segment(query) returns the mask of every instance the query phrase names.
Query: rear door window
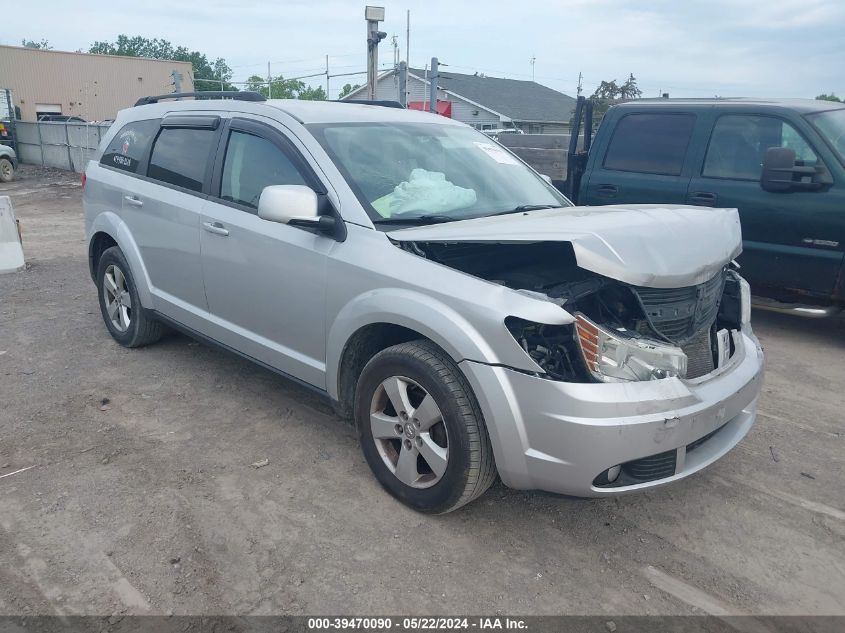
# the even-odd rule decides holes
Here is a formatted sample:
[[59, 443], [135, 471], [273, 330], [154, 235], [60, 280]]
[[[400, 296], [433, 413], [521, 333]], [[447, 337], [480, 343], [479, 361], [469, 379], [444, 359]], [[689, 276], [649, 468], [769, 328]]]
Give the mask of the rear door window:
[[141, 162], [147, 151], [152, 140], [159, 128], [159, 120], [144, 120], [128, 123], [112, 138], [101, 159], [100, 164], [133, 173], [138, 173]]
[[795, 151], [797, 164], [810, 167], [818, 163], [817, 156], [797, 130], [784, 120], [769, 116], [745, 115], [724, 115], [717, 120], [711, 136], [702, 172], [703, 177], [743, 180], [760, 180], [763, 158], [770, 147], [785, 147]]
[[154, 144], [147, 173], [150, 178], [197, 192], [202, 191], [209, 158], [213, 150], [216, 138], [216, 130], [204, 128], [162, 128], [160, 133]]
[[695, 123], [695, 116], [691, 114], [675, 113], [658, 113], [656, 114], [632, 114], [624, 116], [619, 122], [613, 133], [603, 164], [605, 169], [632, 172], [671, 175], [675, 176], [680, 175]]
[[284, 151], [268, 139], [238, 130], [233, 130], [228, 141], [221, 180], [220, 197], [224, 200], [237, 203], [257, 210], [259, 199], [264, 187], [272, 185], [307, 185], [306, 180]]

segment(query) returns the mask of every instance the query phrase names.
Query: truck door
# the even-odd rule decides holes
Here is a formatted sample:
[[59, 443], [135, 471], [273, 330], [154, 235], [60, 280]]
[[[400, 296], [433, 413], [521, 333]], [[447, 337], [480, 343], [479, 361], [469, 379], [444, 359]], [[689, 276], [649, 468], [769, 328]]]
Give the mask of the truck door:
[[843, 259], [845, 240], [842, 209], [845, 205], [845, 191], [841, 182], [822, 189], [784, 192], [767, 192], [759, 185], [763, 159], [769, 147], [787, 147], [794, 150], [798, 165], [813, 166], [824, 160], [805, 134], [784, 118], [759, 114], [725, 113], [715, 119], [702, 167], [690, 181], [688, 199], [689, 204], [738, 208], [742, 224], [743, 252], [739, 259], [743, 275], [757, 292], [768, 297], [800, 294], [826, 298], [830, 296]]
[[653, 108], [649, 113], [640, 112], [622, 115], [609, 134], [602, 135], [607, 141], [593, 147], [585, 185], [580, 188], [579, 204], [600, 205], [631, 203], [651, 203], [684, 204], [691, 175], [691, 162], [687, 157], [696, 120], [696, 114], [675, 112], [655, 112]]

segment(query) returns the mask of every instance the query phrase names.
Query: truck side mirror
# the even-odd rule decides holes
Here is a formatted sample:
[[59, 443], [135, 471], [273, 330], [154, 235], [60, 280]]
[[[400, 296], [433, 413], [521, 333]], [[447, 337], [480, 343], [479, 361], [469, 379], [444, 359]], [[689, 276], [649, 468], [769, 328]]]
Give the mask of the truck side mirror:
[[802, 166], [796, 165], [796, 154], [793, 149], [782, 147], [769, 147], [764, 157], [760, 181], [761, 187], [768, 192], [780, 193], [794, 191], [806, 191], [817, 190], [832, 184], [832, 177], [824, 165], [820, 164], [813, 166]]

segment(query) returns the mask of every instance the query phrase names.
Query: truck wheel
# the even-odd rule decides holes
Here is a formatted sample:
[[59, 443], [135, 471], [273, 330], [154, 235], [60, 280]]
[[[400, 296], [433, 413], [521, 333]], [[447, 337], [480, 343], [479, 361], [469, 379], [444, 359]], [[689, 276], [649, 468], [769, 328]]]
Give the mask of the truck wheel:
[[428, 341], [419, 340], [392, 346], [375, 355], [363, 369], [355, 393], [355, 418], [365, 458], [381, 485], [392, 495], [415, 510], [428, 513], [444, 513], [454, 510], [480, 496], [495, 481], [496, 471], [492, 449], [483, 418], [472, 390], [458, 367], [440, 348]]
[[11, 161], [5, 158], [0, 158], [0, 182], [11, 182], [14, 177], [14, 169]]
[[151, 344], [160, 338], [164, 330], [163, 324], [151, 318], [141, 305], [128, 263], [119, 247], [115, 246], [106, 250], [102, 255], [98, 264], [97, 283], [101, 313], [109, 333], [122, 346], [132, 348]]

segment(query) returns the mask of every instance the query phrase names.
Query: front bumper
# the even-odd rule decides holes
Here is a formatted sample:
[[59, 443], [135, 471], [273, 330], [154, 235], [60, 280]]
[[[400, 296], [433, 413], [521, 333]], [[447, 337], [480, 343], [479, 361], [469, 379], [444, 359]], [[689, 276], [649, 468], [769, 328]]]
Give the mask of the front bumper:
[[[559, 382], [501, 367], [462, 360], [461, 365], [479, 401], [487, 423], [500, 475], [505, 485], [520, 489], [535, 489], [586, 497], [599, 497], [648, 488], [681, 479], [709, 465], [733, 448], [747, 433], [755, 421], [757, 399], [762, 386], [764, 358], [758, 342], [750, 330], [736, 333], [737, 349], [726, 366], [696, 380], [667, 379], [643, 382], [588, 384]], [[669, 472], [657, 479], [608, 487], [593, 484], [597, 477], [611, 467], [662, 454], [675, 458]]]

